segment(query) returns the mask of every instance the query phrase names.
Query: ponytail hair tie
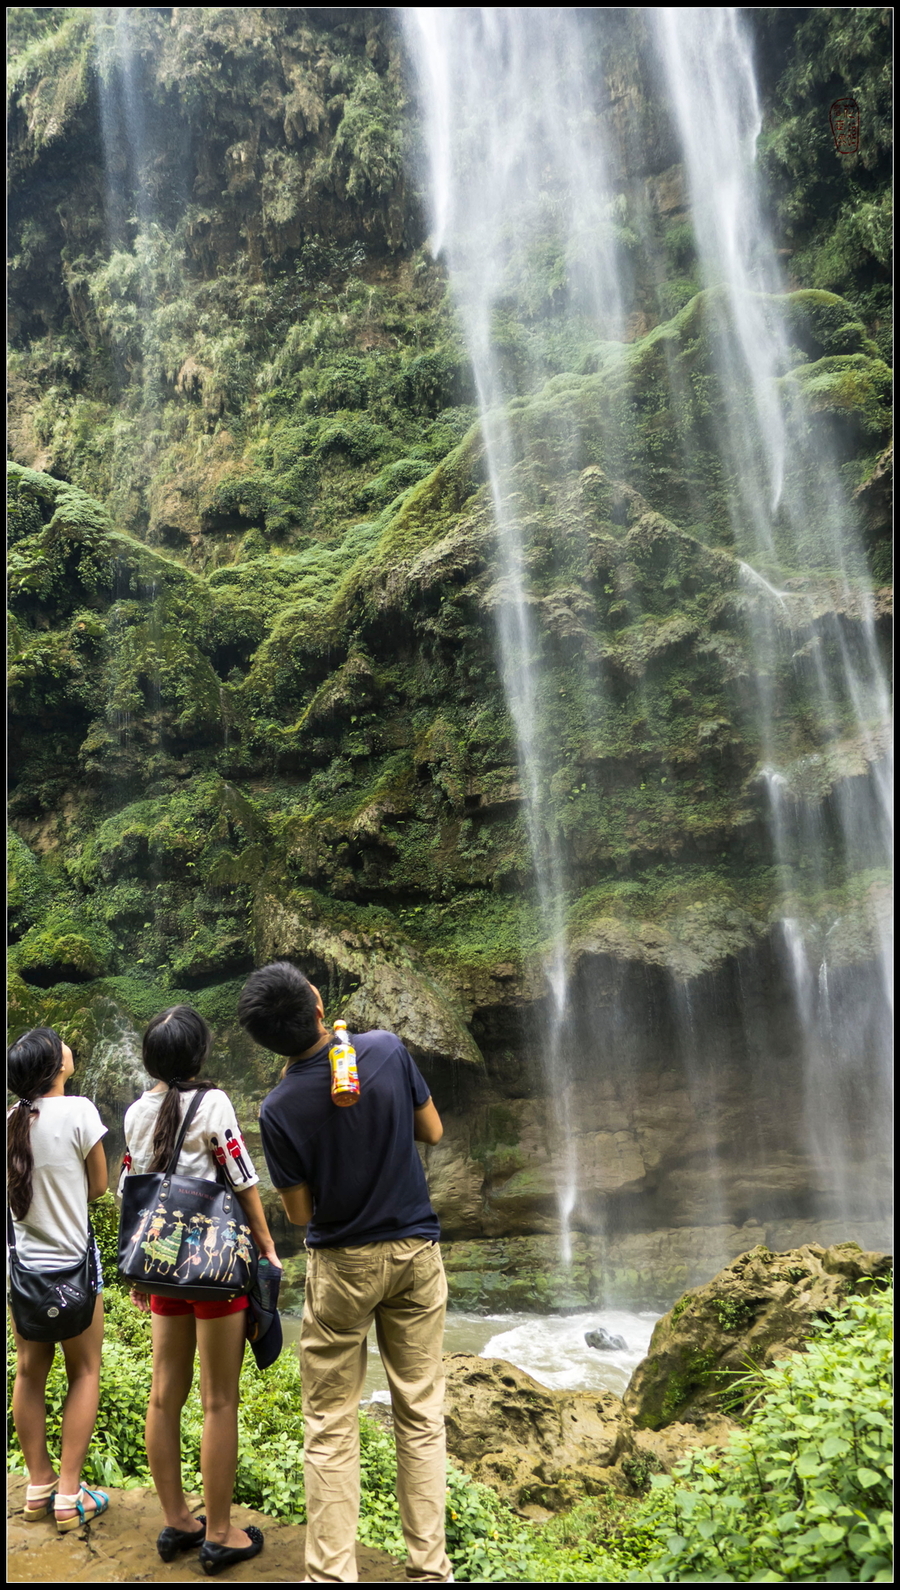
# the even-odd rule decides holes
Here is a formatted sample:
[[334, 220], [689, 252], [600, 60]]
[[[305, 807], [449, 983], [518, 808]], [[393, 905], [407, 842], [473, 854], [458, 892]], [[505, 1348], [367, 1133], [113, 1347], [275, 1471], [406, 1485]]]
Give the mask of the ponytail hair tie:
[[34, 1102], [32, 1099], [24, 1097], [20, 1097], [19, 1101], [19, 1105], [26, 1108], [29, 1111], [35, 1108]]

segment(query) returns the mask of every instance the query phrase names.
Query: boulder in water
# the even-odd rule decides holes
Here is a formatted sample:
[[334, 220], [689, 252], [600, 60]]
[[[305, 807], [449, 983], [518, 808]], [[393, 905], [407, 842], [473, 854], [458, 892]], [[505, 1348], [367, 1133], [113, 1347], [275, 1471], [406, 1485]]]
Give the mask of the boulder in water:
[[584, 1339], [587, 1345], [596, 1349], [606, 1351], [616, 1350], [627, 1351], [627, 1344], [621, 1336], [607, 1331], [601, 1326], [585, 1333]]
[[[723, 1448], [737, 1425], [722, 1407], [732, 1383], [719, 1371], [745, 1373], [749, 1360], [762, 1367], [803, 1348], [817, 1319], [830, 1316], [852, 1292], [863, 1293], [891, 1273], [892, 1257], [844, 1241], [826, 1248], [813, 1243], [779, 1254], [759, 1245], [735, 1260], [708, 1283], [686, 1293], [655, 1328], [648, 1355], [636, 1368], [622, 1402], [610, 1392], [552, 1391], [509, 1362], [466, 1354], [444, 1355], [447, 1450], [474, 1478], [490, 1485], [518, 1510], [534, 1518], [569, 1508], [588, 1495], [601, 1495], [610, 1487], [628, 1496], [646, 1490], [653, 1472], [668, 1472], [694, 1446]], [[613, 1346], [622, 1340], [600, 1330], [584, 1334], [587, 1341], [596, 1334]]]

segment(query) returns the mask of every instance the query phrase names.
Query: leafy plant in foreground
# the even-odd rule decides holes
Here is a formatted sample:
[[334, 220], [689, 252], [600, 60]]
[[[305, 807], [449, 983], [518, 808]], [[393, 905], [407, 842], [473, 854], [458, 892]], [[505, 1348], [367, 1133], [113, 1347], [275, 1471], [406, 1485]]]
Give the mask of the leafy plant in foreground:
[[[746, 1428], [734, 1435], [727, 1452], [697, 1451], [677, 1466], [674, 1477], [654, 1477], [651, 1497], [634, 1509], [613, 1496], [586, 1499], [569, 1514], [537, 1525], [518, 1517], [495, 1493], [448, 1464], [447, 1546], [459, 1582], [886, 1582], [891, 1579], [890, 1444], [891, 1290], [852, 1300], [802, 1353], [756, 1375]], [[295, 1354], [288, 1352], [261, 1375], [249, 1355], [242, 1374], [236, 1501], [293, 1523], [306, 1521], [300, 1371]], [[117, 1286], [105, 1292], [106, 1319], [100, 1411], [84, 1471], [87, 1482], [123, 1486], [151, 1483], [142, 1436], [150, 1383], [150, 1320], [135, 1310]], [[402, 1558], [405, 1553], [396, 1494], [396, 1459], [392, 1435], [365, 1415], [360, 1419], [362, 1486], [358, 1539]], [[200, 1490], [199, 1455], [202, 1413], [195, 1384], [182, 1417], [185, 1488]], [[61, 1353], [57, 1354], [48, 1385], [50, 1444], [55, 1451], [66, 1384]], [[22, 1454], [12, 1433], [8, 1466], [22, 1469]], [[9, 1380], [16, 1360], [8, 1356]]]
[[651, 1582], [892, 1582], [892, 1445], [891, 1428], [892, 1287], [865, 1298], [852, 1298], [838, 1318], [824, 1326], [807, 1350], [758, 1373], [748, 1427], [733, 1435], [725, 1454], [702, 1448], [677, 1464], [673, 1476], [656, 1477], [641, 1516], [666, 1541], [666, 1551], [643, 1572], [628, 1577]]

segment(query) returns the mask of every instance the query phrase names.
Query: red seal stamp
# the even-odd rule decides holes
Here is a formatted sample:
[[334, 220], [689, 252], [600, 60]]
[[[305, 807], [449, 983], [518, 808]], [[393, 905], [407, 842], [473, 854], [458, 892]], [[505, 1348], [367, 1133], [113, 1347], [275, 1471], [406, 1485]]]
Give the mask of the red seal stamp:
[[830, 107], [829, 120], [835, 147], [839, 153], [854, 154], [859, 151], [860, 131], [860, 112], [858, 102], [848, 96], [837, 100]]

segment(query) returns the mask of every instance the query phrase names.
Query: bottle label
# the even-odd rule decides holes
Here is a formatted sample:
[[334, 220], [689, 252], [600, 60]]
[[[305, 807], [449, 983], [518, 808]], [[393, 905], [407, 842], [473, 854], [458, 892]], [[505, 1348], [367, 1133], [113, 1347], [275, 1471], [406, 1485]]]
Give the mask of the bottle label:
[[358, 1096], [360, 1089], [355, 1049], [341, 1035], [329, 1053], [332, 1075], [331, 1093], [334, 1098], [337, 1094]]

